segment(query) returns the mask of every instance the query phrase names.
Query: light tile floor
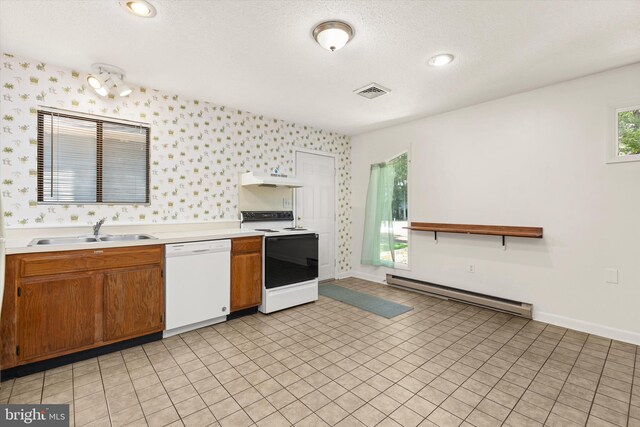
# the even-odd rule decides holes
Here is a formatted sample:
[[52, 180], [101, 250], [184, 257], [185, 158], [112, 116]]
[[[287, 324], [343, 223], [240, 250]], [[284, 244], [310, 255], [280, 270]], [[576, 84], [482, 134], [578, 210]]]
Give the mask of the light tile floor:
[[75, 426], [252, 426], [437, 426], [622, 426], [640, 426], [640, 353], [635, 346], [459, 303], [455, 303], [355, 279], [345, 279], [338, 284], [415, 307], [413, 311], [389, 320], [321, 296], [318, 302], [269, 315], [257, 314], [152, 343], [0, 384], [0, 401], [14, 403], [70, 403]]

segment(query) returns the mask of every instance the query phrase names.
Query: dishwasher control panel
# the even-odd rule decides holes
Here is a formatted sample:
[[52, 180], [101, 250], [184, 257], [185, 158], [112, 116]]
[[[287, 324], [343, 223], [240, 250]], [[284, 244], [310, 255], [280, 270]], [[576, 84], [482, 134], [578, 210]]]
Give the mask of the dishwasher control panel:
[[165, 256], [168, 257], [186, 255], [190, 255], [220, 252], [230, 251], [231, 247], [231, 242], [227, 239], [225, 240], [219, 240], [196, 242], [173, 244], [166, 245], [165, 250]]

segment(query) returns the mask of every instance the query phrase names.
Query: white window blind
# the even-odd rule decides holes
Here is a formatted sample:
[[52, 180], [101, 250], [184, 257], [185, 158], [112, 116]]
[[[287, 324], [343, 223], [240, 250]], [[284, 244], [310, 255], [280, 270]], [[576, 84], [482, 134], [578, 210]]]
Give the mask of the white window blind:
[[110, 122], [103, 120], [45, 111], [38, 111], [38, 201], [48, 203], [149, 203], [149, 127]]
[[102, 129], [103, 134], [102, 151], [102, 202], [129, 202], [133, 203], [147, 201], [147, 128], [104, 122]]
[[66, 117], [47, 115], [42, 116], [43, 134], [42, 142], [43, 148], [43, 157], [41, 166], [43, 178], [42, 183], [42, 202], [77, 202], [92, 203], [96, 202], [97, 164], [97, 146], [96, 142], [97, 126], [96, 122]]

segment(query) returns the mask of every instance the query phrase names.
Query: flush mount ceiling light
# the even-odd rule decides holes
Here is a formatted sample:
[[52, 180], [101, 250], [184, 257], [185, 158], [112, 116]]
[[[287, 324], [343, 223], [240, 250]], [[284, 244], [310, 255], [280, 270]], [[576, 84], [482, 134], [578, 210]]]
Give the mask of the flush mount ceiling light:
[[91, 69], [95, 72], [88, 75], [87, 82], [92, 89], [100, 96], [107, 96], [113, 88], [120, 97], [125, 97], [132, 93], [132, 89], [123, 82], [125, 74], [123, 69], [107, 64], [100, 64], [93, 64]]
[[439, 67], [444, 66], [450, 63], [454, 60], [454, 56], [451, 54], [447, 53], [443, 53], [432, 57], [428, 62], [429, 66]]
[[354, 36], [354, 31], [351, 26], [341, 21], [327, 21], [317, 25], [313, 31], [313, 36], [319, 45], [332, 52], [338, 50], [346, 45]]
[[129, 12], [137, 16], [142, 17], [148, 18], [152, 17], [156, 15], [156, 10], [154, 6], [145, 0], [120, 0], [119, 2], [122, 7]]

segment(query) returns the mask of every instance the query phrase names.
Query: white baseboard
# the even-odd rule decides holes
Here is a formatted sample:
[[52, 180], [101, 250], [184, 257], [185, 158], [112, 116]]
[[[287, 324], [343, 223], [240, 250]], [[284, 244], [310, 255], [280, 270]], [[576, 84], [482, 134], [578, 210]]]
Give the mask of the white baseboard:
[[572, 329], [583, 332], [633, 344], [640, 345], [640, 333], [631, 331], [614, 328], [602, 325], [584, 321], [548, 313], [534, 311], [534, 320], [551, 324], [558, 326]]
[[361, 272], [357, 271], [344, 271], [346, 272], [341, 272], [337, 274], [336, 278], [338, 280], [352, 277], [375, 282], [378, 283], [384, 283], [385, 277], [379, 277], [374, 275]]
[[343, 272], [337, 273], [336, 278], [338, 280], [344, 279], [349, 277], [353, 277], [353, 272], [351, 271], [347, 271]]
[[351, 271], [350, 277], [353, 277], [378, 283], [386, 284], [385, 279], [386, 281], [386, 275], [380, 276], [375, 275], [358, 271]]

